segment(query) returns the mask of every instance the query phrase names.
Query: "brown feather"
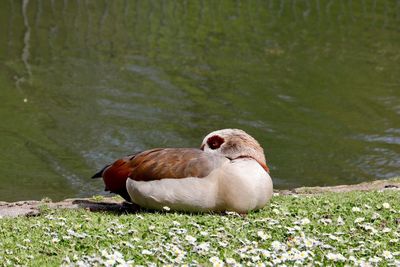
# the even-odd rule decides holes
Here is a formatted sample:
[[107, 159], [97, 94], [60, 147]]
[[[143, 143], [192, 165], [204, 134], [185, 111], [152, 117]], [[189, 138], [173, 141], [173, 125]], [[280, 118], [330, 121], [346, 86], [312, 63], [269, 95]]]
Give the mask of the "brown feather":
[[117, 192], [124, 188], [125, 186], [126, 181], [127, 177], [131, 175], [132, 170], [130, 165], [129, 163], [129, 159], [130, 158], [126, 157], [118, 160], [104, 170], [103, 175], [103, 179], [105, 183], [106, 187], [106, 190], [113, 192]]
[[111, 165], [105, 167], [102, 172], [102, 176], [105, 184], [105, 190], [118, 194], [130, 202], [129, 196], [126, 190], [126, 180], [129, 178], [138, 181], [145, 181], [158, 180], [166, 178], [175, 178], [177, 179], [189, 177], [197, 177], [201, 178], [206, 176], [213, 170], [221, 165], [227, 159], [223, 156], [205, 152], [199, 149], [185, 148], [156, 148], [125, 157], [116, 161]]
[[157, 180], [167, 178], [174, 178], [199, 177], [199, 178], [207, 176], [210, 172], [221, 164], [225, 158], [221, 156], [214, 156], [199, 149], [183, 148], [166, 148], [162, 149], [156, 149], [145, 151], [135, 156], [130, 162], [132, 168], [132, 172], [130, 176], [131, 179], [139, 181], [144, 181]]

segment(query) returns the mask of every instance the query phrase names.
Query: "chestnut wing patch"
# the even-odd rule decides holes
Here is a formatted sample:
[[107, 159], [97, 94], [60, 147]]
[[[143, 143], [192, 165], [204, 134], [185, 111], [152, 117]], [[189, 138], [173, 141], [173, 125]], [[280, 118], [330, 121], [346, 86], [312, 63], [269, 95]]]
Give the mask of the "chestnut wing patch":
[[136, 155], [130, 162], [132, 168], [132, 172], [130, 178], [137, 181], [145, 181], [158, 180], [166, 178], [177, 178], [175, 179], [190, 177], [204, 177], [224, 162], [225, 158], [211, 155], [199, 149], [183, 148], [159, 148], [145, 151]]

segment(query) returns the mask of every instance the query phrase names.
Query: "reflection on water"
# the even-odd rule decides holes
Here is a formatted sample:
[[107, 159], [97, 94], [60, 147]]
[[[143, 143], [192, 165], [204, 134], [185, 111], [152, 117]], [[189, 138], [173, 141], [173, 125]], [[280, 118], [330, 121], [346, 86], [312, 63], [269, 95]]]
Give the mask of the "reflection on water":
[[352, 183], [400, 175], [400, 6], [400, 1], [299, 1], [293, 0], [249, 1], [41, 1], [0, 1], [0, 94], [2, 101], [0, 108], [0, 148], [3, 152], [0, 162], [0, 200], [39, 199], [46, 196], [56, 199], [77, 196], [88, 196], [102, 192], [102, 185], [87, 178], [98, 168], [122, 155], [156, 146], [199, 146], [203, 136], [212, 130], [229, 127], [242, 128], [256, 137], [264, 146], [276, 187], [285, 188], [298, 186]]

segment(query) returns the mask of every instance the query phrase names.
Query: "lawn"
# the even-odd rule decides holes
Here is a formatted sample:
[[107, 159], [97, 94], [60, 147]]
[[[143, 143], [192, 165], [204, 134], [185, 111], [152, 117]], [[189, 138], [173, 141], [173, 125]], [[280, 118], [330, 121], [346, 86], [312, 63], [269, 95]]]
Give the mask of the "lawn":
[[263, 209], [243, 217], [235, 213], [219, 214], [185, 214], [165, 211], [157, 213], [143, 212], [132, 214], [118, 214], [107, 212], [91, 212], [83, 209], [73, 210], [50, 210], [43, 206], [42, 215], [36, 217], [0, 218], [0, 265], [59, 266], [132, 266], [141, 265], [146, 266], [173, 265], [237, 266], [241, 265], [256, 266], [328, 265], [375, 266], [400, 266], [400, 191], [387, 190], [382, 192], [329, 193], [320, 195], [288, 195], [274, 196], [270, 204]]

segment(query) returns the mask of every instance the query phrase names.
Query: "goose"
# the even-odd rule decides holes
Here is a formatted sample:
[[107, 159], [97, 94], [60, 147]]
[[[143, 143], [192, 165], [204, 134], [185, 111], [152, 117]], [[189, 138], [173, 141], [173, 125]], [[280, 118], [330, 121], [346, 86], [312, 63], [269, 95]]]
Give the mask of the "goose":
[[105, 167], [95, 174], [92, 178], [103, 178], [105, 190], [119, 195], [127, 201], [149, 209], [160, 210], [164, 209], [189, 212], [230, 211], [245, 214], [250, 211], [259, 209], [265, 206], [273, 195], [273, 185], [266, 162], [263, 149], [255, 139], [244, 131], [239, 129], [222, 129], [210, 133], [204, 137], [200, 148], [156, 148], [137, 153], [124, 157]]

